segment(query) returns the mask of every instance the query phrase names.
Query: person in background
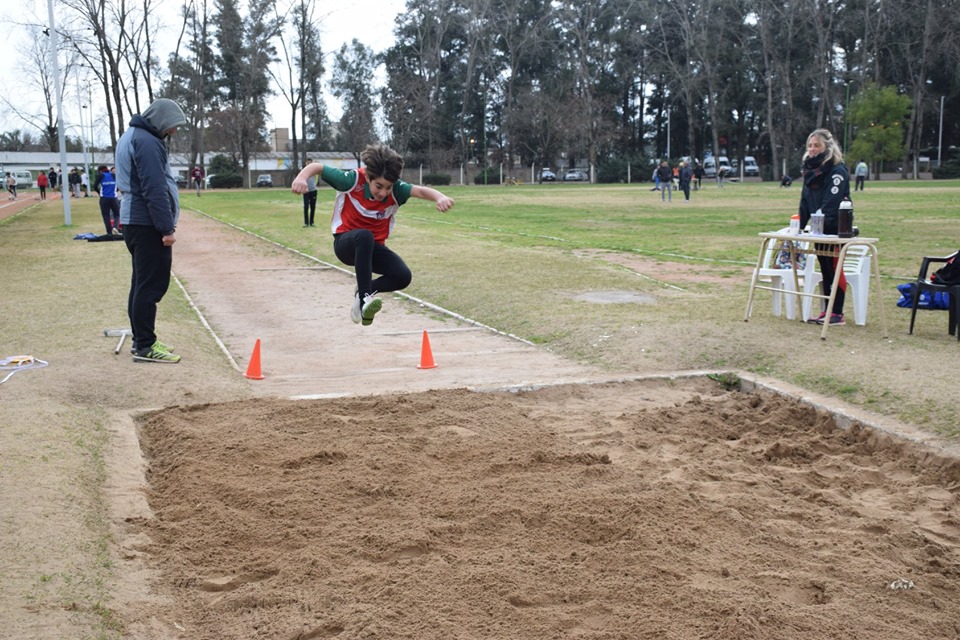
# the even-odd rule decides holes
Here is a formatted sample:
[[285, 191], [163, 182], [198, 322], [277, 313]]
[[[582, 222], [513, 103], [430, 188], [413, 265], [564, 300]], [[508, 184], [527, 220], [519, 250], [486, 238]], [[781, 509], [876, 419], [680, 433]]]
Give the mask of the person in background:
[[191, 172], [191, 177], [194, 184], [197, 197], [201, 196], [200, 192], [205, 178], [205, 171], [201, 165], [195, 165]]
[[661, 201], [667, 201], [672, 202], [673, 172], [666, 159], [661, 161], [661, 162], [656, 172], [660, 184], [661, 196]]
[[51, 167], [47, 175], [49, 182], [50, 189], [54, 193], [57, 188], [59, 183], [58, 178], [58, 174], [55, 168]]
[[79, 198], [80, 196], [81, 177], [80, 176], [79, 171], [75, 166], [68, 175], [68, 183], [72, 197]]
[[93, 188], [99, 195], [99, 206], [107, 234], [119, 233], [120, 227], [120, 203], [116, 195], [116, 176], [106, 165], [100, 165], [97, 169], [97, 173]]
[[89, 181], [89, 177], [86, 168], [82, 169], [80, 174], [81, 186], [83, 194], [83, 197], [89, 197], [90, 190]]
[[855, 186], [854, 191], [864, 191], [865, 180], [869, 172], [868, 166], [862, 158], [855, 167]]
[[[307, 189], [303, 194], [303, 204], [304, 228], [315, 226], [314, 222], [317, 199], [317, 188], [315, 176], [311, 175], [306, 179]], [[312, 159], [306, 158], [306, 165], [308, 166], [312, 163]]]
[[[824, 216], [824, 235], [837, 235], [840, 203], [850, 197], [849, 174], [843, 163], [842, 151], [832, 134], [825, 129], [817, 129], [808, 136], [805, 153], [802, 159], [802, 189], [799, 207], [800, 229], [805, 229], [811, 215], [820, 210]], [[815, 244], [822, 277], [822, 294], [829, 297], [838, 265], [837, 246], [824, 244]], [[843, 313], [847, 283], [842, 270], [839, 275], [838, 288], [832, 309], [823, 311], [816, 318], [810, 318], [808, 322], [819, 324], [845, 325]]]
[[172, 249], [176, 239], [175, 232], [180, 210], [178, 188], [169, 161], [165, 140], [186, 122], [182, 109], [173, 100], [162, 98], [156, 100], [141, 114], [134, 115], [116, 147], [117, 188], [121, 191], [120, 217], [125, 243], [132, 259], [131, 285], [128, 300], [128, 310], [133, 336], [133, 361], [140, 362], [177, 363], [181, 358], [157, 338], [155, 331], [157, 306], [169, 287], [172, 265]]
[[44, 171], [39, 171], [37, 178], [37, 184], [40, 195], [40, 200], [45, 202], [46, 198], [46, 189], [49, 184], [49, 179], [47, 175]]
[[10, 172], [5, 172], [5, 182], [6, 190], [10, 193], [9, 200], [16, 201], [17, 199], [17, 183], [16, 178], [12, 176]]
[[[454, 200], [433, 188], [409, 184], [400, 179], [403, 168], [403, 157], [386, 145], [369, 145], [361, 154], [362, 167], [355, 170], [345, 171], [316, 162], [307, 165], [298, 175], [292, 185], [292, 192], [303, 195], [308, 191], [308, 178], [318, 176], [339, 192], [335, 201], [331, 228], [334, 238], [334, 252], [340, 261], [355, 268], [357, 285], [351, 312], [352, 322], [370, 325], [383, 303], [375, 294], [401, 290], [410, 284], [413, 275], [402, 259], [384, 244], [394, 226], [396, 212], [412, 197], [433, 201], [439, 212], [446, 212], [455, 205]], [[373, 273], [382, 274], [374, 280]]]
[[687, 161], [681, 161], [679, 168], [679, 186], [685, 196], [685, 202], [689, 202], [690, 198], [691, 184], [693, 173]]
[[697, 161], [693, 172], [695, 180], [695, 190], [699, 191], [701, 187], [701, 183], [703, 175], [703, 168], [699, 161]]

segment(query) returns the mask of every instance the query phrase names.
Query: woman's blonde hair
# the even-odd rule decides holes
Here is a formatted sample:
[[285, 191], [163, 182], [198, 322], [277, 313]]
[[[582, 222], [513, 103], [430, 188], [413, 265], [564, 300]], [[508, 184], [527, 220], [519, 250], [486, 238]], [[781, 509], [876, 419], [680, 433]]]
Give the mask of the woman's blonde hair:
[[[825, 151], [824, 163], [829, 161], [836, 165], [843, 163], [843, 158], [842, 151], [831, 132], [825, 129], [816, 129], [808, 137], [806, 141], [808, 144], [811, 138], [816, 137], [824, 144]], [[809, 156], [809, 152], [805, 151], [802, 160], [807, 160]]]

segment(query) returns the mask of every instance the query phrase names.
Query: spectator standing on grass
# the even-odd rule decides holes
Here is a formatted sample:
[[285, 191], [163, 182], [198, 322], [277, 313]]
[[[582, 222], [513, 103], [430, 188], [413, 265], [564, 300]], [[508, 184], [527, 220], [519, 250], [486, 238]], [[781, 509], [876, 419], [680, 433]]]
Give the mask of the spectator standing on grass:
[[43, 171], [39, 171], [37, 178], [37, 184], [40, 195], [40, 200], [45, 202], [46, 198], [46, 189], [49, 184], [49, 180], [47, 174]]
[[695, 180], [695, 189], [699, 191], [701, 187], [701, 183], [703, 175], [703, 168], [699, 161], [697, 161], [693, 172]]
[[673, 173], [671, 168], [666, 160], [662, 160], [660, 165], [657, 170], [657, 176], [659, 179], [661, 194], [661, 201], [667, 201], [672, 202], [672, 186]]
[[100, 165], [97, 169], [97, 174], [93, 188], [99, 195], [99, 206], [107, 234], [112, 234], [120, 230], [120, 203], [116, 195], [116, 176], [106, 165]]
[[722, 189], [723, 187], [724, 179], [726, 175], [726, 167], [722, 166], [717, 166], [716, 177], [718, 188]]
[[116, 151], [117, 186], [121, 192], [120, 218], [125, 242], [132, 259], [131, 287], [128, 298], [128, 310], [133, 336], [133, 360], [137, 362], [178, 363], [181, 357], [172, 353], [172, 349], [157, 339], [155, 328], [157, 306], [169, 287], [172, 265], [172, 251], [179, 214], [178, 188], [169, 161], [165, 140], [187, 122], [181, 109], [173, 100], [162, 98], [156, 100], [141, 114], [132, 116], [128, 128], [118, 141]]
[[659, 172], [659, 165], [653, 169], [652, 179], [654, 183], [654, 187], [650, 191], [660, 191], [660, 180], [658, 170]]
[[[820, 210], [824, 216], [824, 235], [835, 235], [838, 231], [839, 204], [850, 196], [849, 175], [843, 163], [842, 151], [831, 133], [824, 129], [817, 129], [810, 134], [806, 143], [806, 151], [802, 160], [802, 180], [803, 184], [799, 209], [801, 230], [805, 228], [812, 214]], [[829, 297], [838, 265], [837, 246], [817, 243], [815, 247], [822, 276], [822, 294]], [[844, 325], [843, 309], [847, 284], [845, 277], [841, 270], [833, 307], [829, 315], [825, 309], [818, 317], [809, 319], [810, 323], [837, 325]]]
[[54, 167], [51, 167], [49, 172], [47, 175], [49, 181], [49, 185], [52, 191], [56, 190], [59, 183], [58, 178], [58, 174]]
[[[303, 194], [303, 206], [304, 228], [315, 226], [314, 222], [317, 199], [317, 192], [316, 177], [313, 174], [306, 179], [307, 190]], [[312, 159], [307, 158], [306, 165], [308, 166], [312, 163]]]
[[81, 179], [79, 173], [79, 171], [75, 166], [68, 175], [68, 183], [72, 197], [80, 198], [80, 191]]
[[[355, 323], [370, 324], [383, 303], [375, 294], [405, 289], [412, 281], [412, 273], [402, 259], [384, 244], [392, 230], [398, 209], [412, 197], [433, 201], [438, 211], [445, 212], [454, 206], [454, 200], [433, 188], [409, 184], [400, 179], [403, 168], [403, 159], [395, 150], [383, 145], [366, 146], [361, 156], [363, 167], [353, 170], [345, 171], [316, 162], [309, 164], [298, 175], [292, 185], [292, 192], [299, 194], [307, 193], [309, 178], [318, 176], [339, 192], [335, 201], [331, 228], [334, 239], [334, 252], [340, 261], [355, 268], [357, 285], [351, 310], [351, 318]], [[373, 280], [373, 273], [381, 275]]]
[[688, 162], [684, 161], [681, 161], [679, 169], [679, 186], [685, 196], [685, 202], [689, 202], [690, 198], [691, 182], [693, 174]]
[[196, 164], [191, 171], [191, 178], [194, 185], [197, 197], [201, 196], [200, 192], [205, 178], [205, 172], [202, 166]]
[[83, 197], [89, 197], [90, 190], [88, 173], [85, 168], [80, 172], [81, 185], [83, 193]]
[[864, 191], [865, 180], [868, 174], [869, 170], [868, 166], [862, 158], [855, 167], [855, 186], [854, 191]]

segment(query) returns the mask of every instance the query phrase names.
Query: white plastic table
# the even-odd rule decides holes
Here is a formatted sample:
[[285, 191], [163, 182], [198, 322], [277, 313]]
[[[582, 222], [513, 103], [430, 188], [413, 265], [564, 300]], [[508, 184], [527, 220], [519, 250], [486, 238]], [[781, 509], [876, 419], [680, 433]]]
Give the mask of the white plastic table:
[[[832, 309], [838, 286], [840, 276], [843, 271], [843, 264], [848, 248], [852, 246], [867, 246], [872, 260], [873, 268], [878, 295], [877, 307], [881, 322], [882, 337], [886, 338], [888, 335], [883, 306], [879, 301], [880, 277], [876, 246], [878, 239], [862, 237], [842, 238], [835, 235], [821, 235], [772, 232], [762, 232], [758, 234], [761, 239], [761, 245], [756, 267], [751, 278], [750, 289], [744, 321], [749, 321], [751, 315], [755, 292], [759, 289], [795, 295], [798, 309], [801, 304], [801, 296], [823, 299], [827, 300], [827, 309]], [[821, 293], [807, 293], [800, 290], [797, 264], [797, 254], [807, 254], [812, 256], [817, 254], [816, 245], [835, 245], [838, 259], [830, 294], [826, 296]], [[793, 290], [762, 285], [758, 283], [758, 274], [763, 265], [764, 256], [770, 244], [778, 241], [789, 241], [794, 285]], [[829, 324], [828, 320], [823, 325], [820, 339], [825, 341]], [[800, 248], [800, 242], [807, 243], [807, 248]]]

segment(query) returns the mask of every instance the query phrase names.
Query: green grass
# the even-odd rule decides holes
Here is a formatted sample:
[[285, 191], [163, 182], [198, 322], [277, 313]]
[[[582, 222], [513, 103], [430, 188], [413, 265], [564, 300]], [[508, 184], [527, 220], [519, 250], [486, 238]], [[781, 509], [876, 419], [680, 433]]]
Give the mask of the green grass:
[[[489, 241], [511, 247], [543, 247], [562, 250], [591, 249], [621, 250], [672, 260], [688, 259], [750, 263], [756, 259], [756, 233], [787, 226], [798, 205], [800, 189], [796, 186], [784, 190], [774, 183], [728, 184], [722, 191], [711, 185], [693, 194], [689, 204], [682, 203], [682, 194], [674, 194], [673, 205], [661, 205], [659, 193], [649, 191], [649, 184], [625, 185], [525, 185], [513, 187], [450, 186], [443, 190], [458, 202], [452, 211], [440, 214], [427, 202], [413, 200], [401, 209], [393, 243], [401, 240], [407, 230], [413, 229], [470, 238], [471, 242]], [[914, 276], [920, 256], [954, 251], [960, 243], [960, 199], [960, 181], [917, 182], [911, 181], [871, 182], [867, 191], [855, 194], [855, 222], [864, 236], [879, 237], [883, 273], [908, 279]], [[280, 189], [265, 191], [209, 192], [200, 200], [184, 195], [184, 205], [197, 206], [208, 214], [299, 248], [317, 246], [303, 236], [300, 198]], [[321, 189], [318, 201], [318, 229], [324, 245], [330, 238], [326, 231], [334, 194], [330, 189]]]

